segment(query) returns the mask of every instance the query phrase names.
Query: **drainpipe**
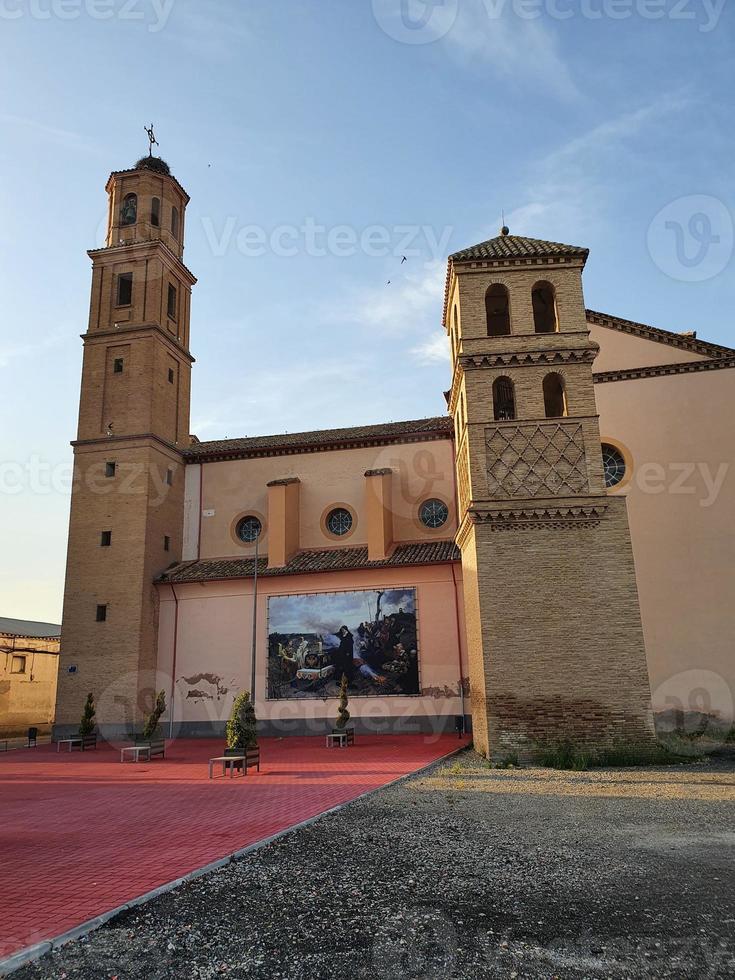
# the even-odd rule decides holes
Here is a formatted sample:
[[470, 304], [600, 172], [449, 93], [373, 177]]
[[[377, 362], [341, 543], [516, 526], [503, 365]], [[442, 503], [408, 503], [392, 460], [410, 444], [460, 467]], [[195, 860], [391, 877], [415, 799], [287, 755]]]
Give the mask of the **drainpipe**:
[[200, 462], [199, 489], [199, 502], [198, 525], [197, 552], [197, 559], [201, 559], [201, 546], [202, 524], [203, 494], [203, 482], [204, 462]]
[[459, 610], [458, 587], [455, 570], [455, 563], [452, 562], [451, 567], [454, 586], [454, 596], [455, 616], [457, 640], [459, 679], [459, 686], [461, 710], [464, 727], [465, 707], [465, 703], [462, 672], [461, 630]]
[[175, 616], [173, 646], [172, 669], [170, 700], [169, 739], [173, 739], [174, 706], [175, 684], [175, 678], [177, 651], [177, 642], [179, 609], [179, 601], [173, 583], [171, 587], [175, 603]]
[[[455, 570], [455, 565], [453, 561], [452, 566], [452, 574], [454, 586], [454, 596], [456, 631], [457, 635], [460, 702], [464, 726], [465, 708], [465, 702], [462, 671], [461, 628], [459, 610], [458, 587]], [[459, 523], [459, 500], [456, 473], [457, 473], [456, 458], [456, 430], [452, 442], [453, 478], [453, 483], [455, 510]], [[465, 430], [467, 427], [467, 421], [465, 421]]]

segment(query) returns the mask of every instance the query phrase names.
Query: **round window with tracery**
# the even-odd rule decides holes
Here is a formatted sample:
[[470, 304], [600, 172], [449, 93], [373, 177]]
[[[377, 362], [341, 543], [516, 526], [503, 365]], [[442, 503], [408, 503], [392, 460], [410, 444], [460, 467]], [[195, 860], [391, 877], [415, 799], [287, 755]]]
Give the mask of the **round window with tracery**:
[[435, 529], [442, 527], [447, 521], [449, 516], [449, 511], [447, 505], [442, 501], [438, 499], [429, 499], [422, 504], [420, 508], [419, 515], [420, 520], [423, 525], [428, 528]]
[[345, 508], [335, 508], [329, 512], [326, 521], [326, 526], [329, 532], [337, 536], [342, 536], [348, 533], [352, 529], [353, 521], [352, 514]]
[[608, 444], [602, 444], [602, 455], [605, 484], [607, 488], [611, 488], [619, 484], [625, 476], [626, 472], [626, 465], [625, 460], [621, 452], [613, 446]]
[[259, 519], [251, 514], [241, 519], [238, 523], [236, 529], [237, 538], [246, 543], [253, 543], [259, 536], [262, 529], [262, 525]]

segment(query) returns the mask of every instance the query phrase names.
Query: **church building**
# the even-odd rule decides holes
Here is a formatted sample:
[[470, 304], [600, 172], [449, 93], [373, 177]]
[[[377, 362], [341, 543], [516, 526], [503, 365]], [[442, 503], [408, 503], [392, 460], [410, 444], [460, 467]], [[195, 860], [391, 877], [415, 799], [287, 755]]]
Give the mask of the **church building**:
[[166, 728], [173, 735], [221, 734], [235, 694], [253, 688], [263, 734], [320, 733], [332, 727], [340, 681], [348, 677], [351, 715], [359, 731], [443, 731], [465, 717], [479, 751], [491, 754], [564, 738], [595, 744], [652, 739], [655, 715], [696, 710], [725, 720], [733, 715], [735, 608], [732, 577], [735, 540], [732, 412], [735, 383], [735, 350], [586, 308], [581, 284], [588, 249], [499, 232], [497, 237], [449, 256], [443, 314], [451, 356], [446, 416], [288, 434], [202, 441], [190, 434], [190, 299], [196, 279], [183, 262], [188, 196], [162, 159], [152, 156], [110, 176], [106, 246], [92, 250], [91, 304], [84, 350], [58, 684], [57, 731], [75, 729], [88, 691], [94, 692], [100, 731], [112, 739], [137, 728], [157, 689], [166, 691]]

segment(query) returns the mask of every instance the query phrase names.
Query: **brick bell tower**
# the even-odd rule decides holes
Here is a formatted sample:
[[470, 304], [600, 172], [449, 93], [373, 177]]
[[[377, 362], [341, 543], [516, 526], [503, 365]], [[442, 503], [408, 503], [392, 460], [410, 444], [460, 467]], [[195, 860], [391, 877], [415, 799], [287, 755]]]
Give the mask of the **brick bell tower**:
[[87, 693], [94, 692], [100, 730], [111, 736], [134, 727], [150, 709], [150, 694], [155, 686], [157, 613], [153, 580], [162, 570], [181, 559], [184, 495], [182, 452], [189, 443], [190, 376], [193, 359], [189, 352], [190, 297], [195, 278], [182, 262], [186, 207], [190, 199], [164, 161], [149, 154], [130, 169], [112, 173], [106, 185], [109, 201], [106, 246], [88, 252], [93, 264], [89, 325], [85, 334], [78, 428], [75, 451], [56, 719], [57, 731], [76, 730]]
[[606, 495], [592, 369], [598, 346], [590, 340], [580, 279], [589, 250], [510, 235], [505, 227], [499, 237], [449, 256], [444, 322], [451, 339], [453, 375], [449, 409], [455, 418], [460, 529], [457, 538], [462, 554], [475, 744], [486, 755], [507, 749], [530, 750], [535, 744], [564, 739], [594, 744], [649, 740], [653, 733], [648, 675], [625, 497]]

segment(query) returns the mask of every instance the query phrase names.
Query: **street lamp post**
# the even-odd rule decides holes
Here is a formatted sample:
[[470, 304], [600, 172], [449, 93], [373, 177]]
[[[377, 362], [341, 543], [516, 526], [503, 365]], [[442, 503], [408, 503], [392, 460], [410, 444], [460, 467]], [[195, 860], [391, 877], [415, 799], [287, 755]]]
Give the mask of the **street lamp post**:
[[257, 610], [258, 563], [259, 555], [259, 540], [261, 529], [259, 526], [255, 539], [255, 560], [253, 582], [252, 634], [251, 659], [251, 686], [250, 690], [252, 707], [255, 708], [256, 663]]

